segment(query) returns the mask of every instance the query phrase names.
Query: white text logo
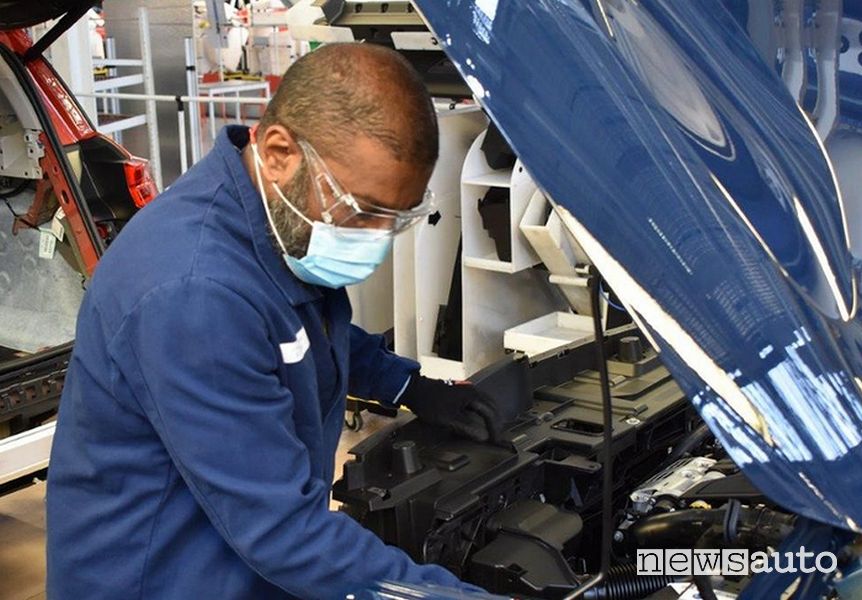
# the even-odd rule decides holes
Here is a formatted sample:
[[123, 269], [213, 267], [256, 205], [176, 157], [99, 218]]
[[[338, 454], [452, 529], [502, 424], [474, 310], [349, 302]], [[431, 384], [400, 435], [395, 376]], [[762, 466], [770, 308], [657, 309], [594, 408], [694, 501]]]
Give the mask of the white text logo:
[[704, 575], [742, 576], [760, 573], [812, 573], [816, 571], [827, 574], [837, 570], [837, 558], [833, 552], [822, 552], [818, 554], [808, 551], [803, 546], [795, 552], [773, 553], [759, 552], [750, 552], [746, 549], [637, 549], [637, 575], [683, 576]]

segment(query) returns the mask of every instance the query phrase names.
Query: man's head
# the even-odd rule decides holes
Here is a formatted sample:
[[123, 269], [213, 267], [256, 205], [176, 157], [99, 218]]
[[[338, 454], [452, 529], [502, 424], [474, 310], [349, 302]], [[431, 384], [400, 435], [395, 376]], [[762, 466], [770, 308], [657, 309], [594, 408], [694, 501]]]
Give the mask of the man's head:
[[276, 228], [290, 255], [297, 257], [305, 255], [311, 228], [277, 198], [271, 184], [275, 184], [293, 204], [312, 220], [320, 220], [322, 208], [314, 191], [311, 174], [315, 172], [315, 165], [308, 162], [301, 141], [313, 147], [339, 186], [367, 205], [398, 210], [410, 209], [421, 201], [438, 154], [438, 131], [433, 105], [419, 76], [401, 55], [384, 47], [367, 44], [333, 44], [324, 46], [300, 59], [289, 68], [258, 126], [255, 139], [262, 162], [261, 173]]

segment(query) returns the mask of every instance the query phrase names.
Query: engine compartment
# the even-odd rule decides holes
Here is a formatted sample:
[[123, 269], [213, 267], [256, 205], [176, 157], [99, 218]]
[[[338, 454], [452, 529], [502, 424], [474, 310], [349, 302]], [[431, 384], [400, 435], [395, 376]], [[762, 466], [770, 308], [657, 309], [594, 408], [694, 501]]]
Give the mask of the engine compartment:
[[[561, 598], [600, 569], [602, 541], [602, 399], [593, 341], [533, 363], [515, 354], [477, 374], [473, 382], [500, 401], [510, 421], [499, 444], [480, 444], [452, 436], [414, 420], [394, 423], [354, 447], [332, 494], [343, 510], [390, 544], [400, 547], [418, 561], [442, 564], [461, 578], [493, 592], [541, 598]], [[674, 577], [636, 575], [637, 548], [743, 547], [757, 550], [776, 546], [790, 532], [794, 517], [773, 508], [728, 459], [656, 355], [632, 325], [610, 331], [606, 339], [613, 420], [613, 565], [603, 583], [588, 591], [584, 598], [625, 599], [648, 598], [675, 581]]]

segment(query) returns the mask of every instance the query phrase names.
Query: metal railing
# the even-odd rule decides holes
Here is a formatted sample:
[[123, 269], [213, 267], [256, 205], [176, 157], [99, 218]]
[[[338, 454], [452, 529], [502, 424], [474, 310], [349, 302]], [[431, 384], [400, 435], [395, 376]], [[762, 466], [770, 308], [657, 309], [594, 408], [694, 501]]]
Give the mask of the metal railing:
[[[114, 99], [121, 100], [142, 101], [153, 104], [160, 102], [174, 103], [177, 108], [177, 119], [179, 135], [180, 172], [184, 173], [189, 167], [189, 144], [186, 140], [186, 114], [191, 121], [189, 125], [192, 165], [200, 159], [202, 145], [200, 125], [200, 105], [230, 104], [235, 106], [246, 105], [265, 105], [269, 102], [268, 98], [201, 96], [127, 93], [119, 92], [76, 93], [76, 96], [107, 100]], [[235, 117], [239, 121], [243, 120], [238, 112]], [[195, 109], [186, 111], [186, 104]], [[151, 155], [150, 160], [156, 160]]]
[[[152, 46], [150, 36], [149, 13], [145, 7], [139, 7], [138, 12], [138, 23], [141, 59], [117, 58], [115, 41], [112, 37], [105, 40], [106, 59], [93, 59], [93, 67], [103, 67], [108, 69], [108, 76], [104, 79], [94, 80], [92, 88], [94, 92], [116, 93], [122, 88], [142, 86], [146, 94], [155, 94], [155, 80], [152, 62]], [[151, 170], [158, 189], [163, 189], [157, 117], [154, 103], [146, 101], [144, 114], [121, 115], [119, 100], [103, 96], [102, 107], [104, 113], [115, 118], [102, 124], [96, 116], [98, 130], [107, 135], [113, 135], [118, 143], [122, 143], [122, 132], [137, 127], [146, 126], [149, 145], [149, 157], [152, 164]], [[118, 68], [137, 70], [137, 72], [119, 75]], [[85, 97], [89, 94], [76, 94], [80, 97]]]
[[[196, 47], [193, 38], [184, 38], [186, 81], [186, 95], [156, 94], [148, 13], [145, 7], [138, 9], [138, 24], [141, 52], [141, 59], [117, 58], [114, 38], [106, 39], [106, 58], [93, 60], [93, 66], [108, 69], [108, 78], [94, 81], [92, 91], [75, 93], [78, 98], [94, 98], [102, 108], [102, 112], [114, 118], [103, 123], [97, 122], [97, 128], [101, 133], [112, 136], [121, 145], [123, 131], [137, 127], [145, 127], [149, 148], [148, 156], [157, 189], [163, 190], [161, 150], [157, 114], [157, 102], [173, 102], [176, 106], [181, 174], [202, 157], [203, 149], [202, 115], [209, 119], [210, 142], [214, 142], [216, 131], [216, 105], [229, 105], [234, 107], [237, 121], [243, 122], [242, 106], [249, 104], [262, 106], [268, 103], [270, 95], [269, 85], [266, 81], [254, 82], [229, 81], [212, 84], [198, 84]], [[143, 101], [144, 107], [143, 114], [123, 115], [120, 104], [122, 100]], [[120, 89], [142, 85], [143, 93], [124, 92]], [[263, 92], [264, 98], [241, 97], [240, 93]], [[118, 68], [140, 70], [127, 74], [118, 74]], [[207, 111], [202, 111], [200, 104], [207, 104]]]

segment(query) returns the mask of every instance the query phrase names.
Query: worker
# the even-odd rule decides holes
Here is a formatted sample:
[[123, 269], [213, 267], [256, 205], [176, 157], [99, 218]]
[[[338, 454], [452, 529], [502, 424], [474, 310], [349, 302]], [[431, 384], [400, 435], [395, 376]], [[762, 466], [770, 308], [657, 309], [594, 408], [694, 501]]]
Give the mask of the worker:
[[290, 66], [255, 131], [237, 125], [222, 129], [211, 152], [129, 222], [100, 261], [81, 306], [75, 346], [60, 405], [47, 488], [48, 598], [208, 599], [335, 598], [344, 590], [382, 580], [471, 588], [440, 566], [415, 564], [403, 551], [387, 545], [345, 514], [328, 510], [336, 447], [343, 424], [346, 394], [410, 408], [423, 420], [477, 440], [493, 440], [501, 425], [493, 402], [469, 384], [451, 384], [419, 376], [419, 364], [388, 352], [382, 339], [350, 324], [351, 309], [344, 287], [365, 280], [386, 257], [393, 237], [429, 215], [434, 203], [426, 188], [438, 154], [438, 134], [434, 107], [419, 76], [398, 53], [372, 44], [332, 44], [316, 50]]

